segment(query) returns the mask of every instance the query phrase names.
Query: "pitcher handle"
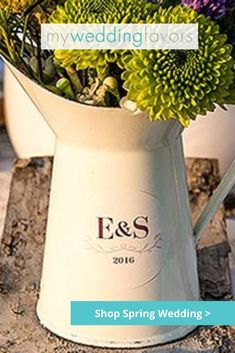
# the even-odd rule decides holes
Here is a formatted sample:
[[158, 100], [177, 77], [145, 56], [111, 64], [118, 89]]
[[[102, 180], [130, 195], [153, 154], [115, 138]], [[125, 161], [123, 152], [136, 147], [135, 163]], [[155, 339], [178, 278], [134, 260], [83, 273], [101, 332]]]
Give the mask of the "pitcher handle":
[[235, 183], [235, 158], [225, 174], [217, 188], [210, 199], [208, 203], [202, 212], [197, 221], [194, 227], [193, 231], [195, 238], [195, 242], [198, 242], [202, 233], [208, 225], [211, 219], [212, 219], [219, 207], [222, 203], [230, 191], [232, 187]]

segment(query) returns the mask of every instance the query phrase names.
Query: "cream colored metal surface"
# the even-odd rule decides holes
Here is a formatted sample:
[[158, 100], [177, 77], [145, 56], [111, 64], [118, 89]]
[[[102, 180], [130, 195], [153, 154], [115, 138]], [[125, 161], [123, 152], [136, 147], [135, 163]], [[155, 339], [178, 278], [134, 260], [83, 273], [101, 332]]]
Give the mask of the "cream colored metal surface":
[[186, 157], [207, 158], [215, 158], [219, 160], [219, 165], [222, 176], [229, 165], [235, 157], [235, 105], [227, 105], [227, 111], [222, 110], [221, 108], [217, 107], [214, 113], [208, 113], [206, 116], [198, 117], [195, 122], [191, 122], [189, 128], [185, 129], [183, 136], [185, 155]]
[[178, 339], [188, 333], [194, 327], [108, 326], [70, 326], [70, 300], [77, 300], [167, 300], [199, 300], [199, 294], [195, 247], [189, 207], [183, 154], [180, 134], [182, 129], [176, 121], [151, 123], [143, 112], [136, 115], [122, 109], [89, 107], [68, 101], [45, 90], [15, 71], [16, 75], [35, 102], [56, 134], [57, 138], [44, 260], [40, 296], [37, 311], [41, 322], [53, 332], [77, 342], [102, 346], [119, 347], [139, 347]]
[[5, 114], [7, 130], [17, 155], [21, 158], [26, 158], [44, 156], [50, 156], [54, 154], [55, 139], [54, 135], [45, 122], [43, 118], [24, 90], [8, 68], [6, 66], [4, 74], [4, 92]]

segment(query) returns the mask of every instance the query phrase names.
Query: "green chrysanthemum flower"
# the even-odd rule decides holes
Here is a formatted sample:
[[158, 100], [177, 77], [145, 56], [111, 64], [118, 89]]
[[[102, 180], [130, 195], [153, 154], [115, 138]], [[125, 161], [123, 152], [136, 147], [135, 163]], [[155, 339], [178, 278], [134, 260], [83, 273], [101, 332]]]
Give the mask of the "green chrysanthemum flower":
[[220, 34], [219, 26], [209, 19], [202, 15], [198, 15], [195, 11], [181, 6], [178, 6], [167, 9], [161, 9], [152, 17], [152, 22], [157, 23], [198, 23], [199, 27], [199, 50], [184, 50], [180, 51], [168, 50], [138, 50], [129, 52], [128, 56], [124, 59], [125, 71], [122, 76], [125, 82], [124, 86], [128, 92], [128, 98], [136, 103], [139, 109], [149, 111], [150, 119], [153, 121], [157, 119], [166, 120], [173, 118], [178, 119], [182, 125], [187, 126], [191, 119], [195, 119], [198, 114], [204, 115], [209, 111], [213, 111], [216, 103], [221, 105], [225, 104], [234, 79], [234, 74], [232, 69], [234, 65], [231, 55], [232, 46], [226, 43], [227, 39], [225, 35]]
[[[145, 23], [148, 16], [152, 14], [153, 15], [157, 8], [157, 5], [147, 3], [141, 0], [67, 0], [63, 6], [58, 6], [56, 10], [52, 13], [50, 20], [53, 23], [104, 23]], [[115, 63], [121, 67], [121, 57], [122, 51], [108, 50], [56, 50], [54, 54], [56, 59], [62, 67], [75, 66], [77, 70], [83, 70], [89, 68], [96, 68], [99, 76], [103, 79], [109, 72], [109, 64]]]
[[85, 70], [89, 68], [94, 68], [97, 72], [100, 79], [103, 80], [109, 73], [110, 64], [115, 63], [121, 65], [121, 56], [116, 51], [98, 50], [56, 50], [54, 54], [57, 62], [63, 67], [67, 68], [74, 65], [78, 71], [81, 70]]
[[58, 6], [51, 16], [51, 22], [56, 23], [143, 23], [148, 15], [153, 15], [158, 7], [156, 4], [151, 4], [141, 0], [66, 0], [63, 6]]

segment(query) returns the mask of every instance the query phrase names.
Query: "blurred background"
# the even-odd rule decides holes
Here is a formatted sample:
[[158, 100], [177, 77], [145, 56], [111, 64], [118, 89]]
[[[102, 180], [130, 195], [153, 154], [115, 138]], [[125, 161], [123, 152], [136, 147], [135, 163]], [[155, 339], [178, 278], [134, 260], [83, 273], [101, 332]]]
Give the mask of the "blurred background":
[[[55, 137], [42, 118], [40, 113], [32, 103], [27, 95], [10, 71], [4, 68], [3, 62], [0, 61], [0, 238], [2, 234], [12, 174], [11, 171], [15, 158], [25, 158], [45, 156], [53, 156]], [[227, 113], [218, 107], [213, 114], [209, 113], [207, 118], [203, 117], [199, 117], [196, 122], [192, 122], [190, 126], [184, 133], [184, 139], [185, 153], [187, 157], [217, 158], [219, 162], [221, 177], [235, 156], [235, 106], [229, 106]], [[231, 273], [233, 281], [234, 293], [235, 295], [235, 187], [226, 200], [228, 236], [232, 248], [232, 252], [230, 257]]]
[[1, 236], [3, 229], [5, 215], [8, 197], [10, 187], [11, 175], [11, 169], [13, 162], [16, 157], [15, 153], [9, 141], [5, 128], [4, 118], [3, 95], [3, 64], [0, 60], [0, 236]]

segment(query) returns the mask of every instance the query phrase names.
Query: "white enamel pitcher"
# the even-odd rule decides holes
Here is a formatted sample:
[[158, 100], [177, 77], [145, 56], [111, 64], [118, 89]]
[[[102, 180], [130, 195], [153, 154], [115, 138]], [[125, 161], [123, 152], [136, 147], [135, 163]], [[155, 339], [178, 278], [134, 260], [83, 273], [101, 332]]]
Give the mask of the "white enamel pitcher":
[[150, 123], [146, 113], [135, 114], [120, 108], [104, 108], [87, 106], [66, 100], [42, 88], [12, 68], [14, 73], [45, 118], [57, 137], [53, 174], [40, 296], [37, 308], [38, 318], [48, 329], [62, 337], [84, 344], [113, 347], [139, 347], [172, 341], [184, 336], [195, 328], [182, 326], [70, 326], [70, 300], [99, 301], [177, 301], [199, 300], [199, 291], [195, 245], [196, 241], [235, 182], [235, 163], [231, 166], [193, 230], [191, 221], [181, 137], [182, 127], [175, 121]]

